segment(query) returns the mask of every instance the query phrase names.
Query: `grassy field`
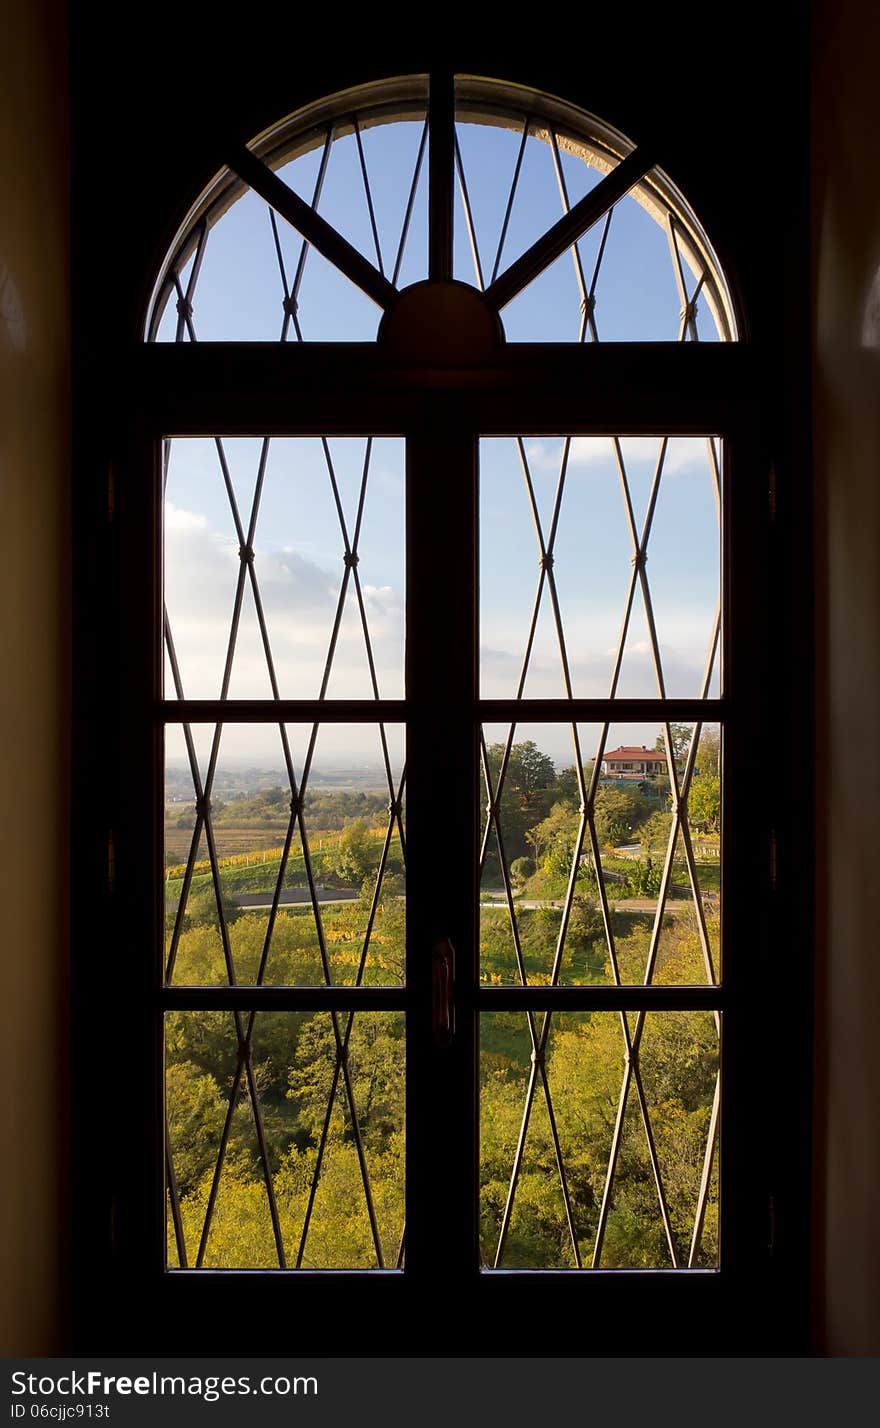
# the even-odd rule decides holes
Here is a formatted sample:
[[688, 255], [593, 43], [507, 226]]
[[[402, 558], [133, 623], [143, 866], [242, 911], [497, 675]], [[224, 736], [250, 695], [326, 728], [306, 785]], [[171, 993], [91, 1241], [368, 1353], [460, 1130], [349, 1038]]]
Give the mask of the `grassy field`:
[[[274, 892], [281, 859], [276, 856], [265, 861], [260, 860], [248, 865], [220, 865], [220, 879], [223, 892], [233, 897], [240, 893]], [[285, 886], [298, 886], [307, 883], [304, 860], [301, 855], [288, 857], [284, 882]], [[315, 851], [312, 857], [312, 867], [317, 882], [325, 884], [333, 879], [324, 854]], [[195, 872], [191, 885], [191, 896], [212, 886], [211, 872], [207, 869]], [[182, 876], [166, 878], [165, 888], [167, 902], [176, 902], [179, 898], [182, 886]]]
[[[218, 853], [221, 857], [260, 852], [266, 849], [276, 848], [283, 842], [285, 830], [282, 826], [259, 829], [248, 827], [219, 827], [214, 830]], [[192, 837], [192, 829], [179, 829], [171, 822], [165, 821], [165, 856], [166, 866], [184, 862], [188, 856]]]
[[[274, 862], [276, 871], [287, 828], [271, 827], [262, 829], [226, 827], [221, 826], [214, 829], [215, 843], [218, 857], [222, 867], [227, 859], [257, 868]], [[165, 856], [166, 878], [182, 876], [190, 850], [192, 831], [172, 828], [165, 824]], [[341, 830], [317, 832], [309, 837], [309, 848], [314, 858], [335, 848], [341, 836]], [[198, 871], [207, 871], [207, 850], [203, 834], [199, 851]], [[291, 843], [291, 861], [296, 854], [302, 866], [301, 845], [298, 833]], [[380, 841], [384, 838], [386, 829], [380, 827], [369, 831]]]

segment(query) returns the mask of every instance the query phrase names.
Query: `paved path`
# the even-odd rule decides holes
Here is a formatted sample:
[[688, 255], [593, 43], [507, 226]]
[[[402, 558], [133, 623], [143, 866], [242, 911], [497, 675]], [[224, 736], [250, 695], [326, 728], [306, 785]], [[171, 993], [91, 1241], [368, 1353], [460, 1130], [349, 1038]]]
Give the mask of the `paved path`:
[[[330, 889], [321, 887], [316, 889], [316, 901], [319, 905], [356, 901], [360, 895], [356, 889]], [[268, 892], [257, 892], [248, 894], [243, 893], [236, 896], [233, 900], [244, 910], [269, 910], [273, 904], [273, 894]], [[282, 890], [279, 900], [279, 906], [311, 906], [311, 896], [308, 888], [295, 887]]]
[[[656, 910], [656, 900], [637, 898], [620, 899], [609, 896], [609, 901], [618, 911], [653, 915]], [[681, 917], [693, 911], [693, 902], [690, 897], [686, 899], [667, 899], [663, 913], [675, 917]], [[562, 899], [544, 900], [522, 900], [514, 897], [515, 907], [530, 910], [534, 910], [549, 906], [560, 910], [565, 905]], [[506, 902], [503, 898], [480, 901], [481, 909], [506, 908]], [[703, 900], [711, 905], [718, 905], [718, 894], [704, 894]], [[598, 909], [601, 905], [597, 901], [595, 905]]]
[[[234, 896], [230, 899], [244, 911], [270, 910], [273, 905], [273, 893], [264, 891]], [[334, 889], [318, 888], [316, 892], [316, 902], [320, 905], [330, 905], [356, 901], [360, 894], [356, 889]], [[311, 899], [308, 888], [290, 888], [282, 890], [278, 907], [302, 906], [307, 907], [311, 906]], [[166, 909], [175, 912], [178, 904], [176, 900], [166, 901]]]

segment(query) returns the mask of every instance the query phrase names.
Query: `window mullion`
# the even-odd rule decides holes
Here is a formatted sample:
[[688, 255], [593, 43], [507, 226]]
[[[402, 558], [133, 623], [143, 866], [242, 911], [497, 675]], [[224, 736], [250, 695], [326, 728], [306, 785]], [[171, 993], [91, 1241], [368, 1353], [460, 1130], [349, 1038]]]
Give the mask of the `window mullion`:
[[[408, 444], [408, 488], [407, 697], [435, 711], [432, 723], [412, 722], [408, 730], [408, 984], [412, 1009], [408, 1022], [407, 1271], [422, 1284], [440, 1268], [459, 1279], [476, 1264], [476, 1212], [475, 1041], [469, 992], [474, 980], [476, 750], [473, 717], [476, 659], [474, 592], [476, 439], [456, 421], [456, 404], [440, 398]], [[432, 949], [447, 939], [455, 951], [455, 1030], [451, 1046], [438, 1044], [432, 1021]]]

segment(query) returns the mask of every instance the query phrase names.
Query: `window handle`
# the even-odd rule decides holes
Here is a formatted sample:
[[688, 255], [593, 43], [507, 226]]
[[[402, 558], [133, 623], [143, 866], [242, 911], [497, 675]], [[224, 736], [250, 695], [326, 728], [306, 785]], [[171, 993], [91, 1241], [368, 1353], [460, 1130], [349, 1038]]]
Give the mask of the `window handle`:
[[437, 941], [432, 948], [432, 1025], [435, 1045], [442, 1049], [451, 1047], [454, 1034], [454, 949], [451, 942], [445, 938]]

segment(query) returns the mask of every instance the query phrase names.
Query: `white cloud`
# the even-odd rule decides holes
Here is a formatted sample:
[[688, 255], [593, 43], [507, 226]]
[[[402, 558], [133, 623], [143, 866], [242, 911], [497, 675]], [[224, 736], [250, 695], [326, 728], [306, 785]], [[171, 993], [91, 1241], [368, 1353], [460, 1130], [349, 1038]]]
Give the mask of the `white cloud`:
[[[204, 515], [166, 504], [165, 563], [166, 600], [186, 697], [210, 699], [219, 695], [240, 568], [238, 544], [234, 538], [211, 530]], [[269, 550], [256, 546], [254, 566], [282, 697], [315, 697], [319, 691], [343, 577], [343, 565], [331, 573], [292, 548]], [[399, 696], [404, 623], [403, 596], [391, 586], [364, 583], [362, 591], [381, 695]], [[350, 578], [333, 664], [330, 694], [339, 697], [370, 697], [371, 692], [361, 620], [354, 585]], [[269, 696], [269, 679], [249, 578], [245, 583], [229, 697], [260, 698]]]
[[177, 507], [171, 501], [166, 501], [164, 509], [166, 540], [187, 532], [207, 530], [207, 519], [204, 515]]
[[[708, 471], [708, 455], [705, 436], [691, 437], [672, 437], [668, 440], [663, 469], [665, 474], [674, 475], [693, 470]], [[612, 438], [608, 436], [582, 436], [573, 438], [569, 453], [569, 469], [602, 465], [617, 467]], [[653, 468], [658, 460], [661, 438], [657, 436], [644, 437], [621, 437], [620, 444], [625, 470], [631, 466]], [[534, 440], [526, 444], [526, 453], [533, 472], [558, 473], [561, 461], [562, 441]]]
[[[603, 698], [608, 697], [620, 630], [620, 612], [568, 609], [563, 611], [569, 667], [574, 697]], [[712, 629], [712, 609], [667, 606], [657, 615], [657, 629], [665, 686], [668, 697], [696, 697], [700, 693]], [[522, 663], [527, 625], [525, 621], [497, 619], [483, 624], [483, 636], [487, 643], [480, 648], [482, 697], [507, 698], [514, 696]], [[658, 692], [652, 649], [639, 599], [630, 623], [617, 693], [621, 698], [655, 698]], [[536, 633], [525, 688], [525, 698], [560, 698], [564, 696], [560, 654], [553, 629], [545, 626]]]

